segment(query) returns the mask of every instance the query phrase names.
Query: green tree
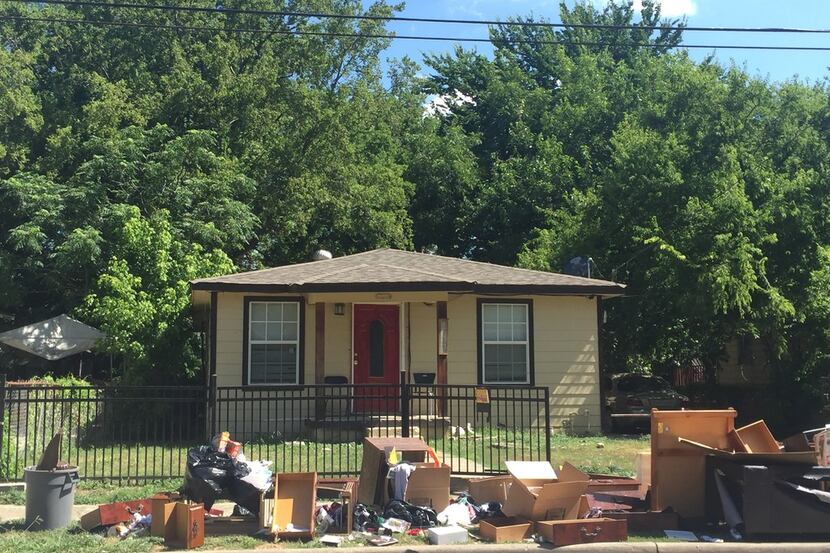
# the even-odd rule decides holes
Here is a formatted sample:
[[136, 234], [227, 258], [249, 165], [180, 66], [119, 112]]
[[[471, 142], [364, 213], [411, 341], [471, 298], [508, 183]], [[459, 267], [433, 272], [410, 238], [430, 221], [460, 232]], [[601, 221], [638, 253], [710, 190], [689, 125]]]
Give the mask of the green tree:
[[168, 212], [159, 210], [149, 218], [143, 217], [136, 206], [114, 205], [108, 216], [107, 225], [111, 227], [112, 254], [93, 288], [78, 311], [82, 316], [107, 334], [106, 349], [122, 357], [127, 371], [122, 376], [124, 382], [168, 384], [171, 377], [194, 377], [200, 369], [200, 352], [197, 338], [189, 319], [190, 303], [189, 281], [197, 277], [225, 274], [234, 270], [233, 262], [220, 250], [206, 251], [199, 245], [182, 242], [174, 238]]

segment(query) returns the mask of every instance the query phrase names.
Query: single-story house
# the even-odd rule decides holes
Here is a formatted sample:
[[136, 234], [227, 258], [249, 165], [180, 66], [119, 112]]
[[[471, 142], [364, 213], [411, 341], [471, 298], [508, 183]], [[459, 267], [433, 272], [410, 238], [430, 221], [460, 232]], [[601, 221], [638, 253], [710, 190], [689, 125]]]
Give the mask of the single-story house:
[[193, 304], [209, 322], [207, 366], [219, 387], [292, 387], [325, 382], [328, 377], [339, 377], [350, 384], [397, 384], [417, 373], [434, 373], [436, 384], [491, 386], [542, 386], [550, 389], [550, 419], [554, 428], [567, 424], [578, 430], [599, 430], [601, 419], [599, 328], [602, 299], [623, 295], [624, 285], [606, 281], [392, 249], [380, 249], [346, 256], [192, 281]]

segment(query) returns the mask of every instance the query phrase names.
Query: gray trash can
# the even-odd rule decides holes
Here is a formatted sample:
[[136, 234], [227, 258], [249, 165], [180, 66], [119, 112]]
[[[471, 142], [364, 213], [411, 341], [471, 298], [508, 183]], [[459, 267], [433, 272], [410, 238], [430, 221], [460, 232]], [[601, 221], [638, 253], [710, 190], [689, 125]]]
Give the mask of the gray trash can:
[[58, 470], [38, 470], [34, 467], [29, 467], [24, 469], [24, 478], [26, 486], [25, 526], [32, 530], [47, 530], [61, 528], [68, 526], [72, 519], [75, 491], [76, 486], [79, 481], [77, 466]]

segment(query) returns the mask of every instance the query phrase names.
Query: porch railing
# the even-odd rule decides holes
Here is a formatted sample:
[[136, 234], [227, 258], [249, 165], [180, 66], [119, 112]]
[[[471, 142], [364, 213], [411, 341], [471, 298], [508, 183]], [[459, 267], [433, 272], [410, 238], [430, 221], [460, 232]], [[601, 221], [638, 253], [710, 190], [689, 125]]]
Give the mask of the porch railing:
[[248, 459], [272, 460], [276, 471], [316, 471], [323, 476], [357, 475], [360, 470], [363, 437], [417, 436], [427, 441], [456, 474], [490, 474], [504, 472], [504, 460], [550, 460], [549, 391], [541, 387], [507, 387], [483, 388], [459, 385], [309, 385], [287, 388], [226, 387], [208, 386], [158, 387], [97, 386], [70, 387], [8, 384], [0, 377], [0, 410], [4, 416], [0, 444], [0, 478], [7, 481], [22, 480], [24, 467], [34, 465], [54, 432], [63, 429], [62, 460], [78, 466], [81, 478], [114, 481], [139, 481], [184, 478], [187, 449], [208, 442], [215, 433], [226, 429], [235, 440], [243, 442], [243, 451]]

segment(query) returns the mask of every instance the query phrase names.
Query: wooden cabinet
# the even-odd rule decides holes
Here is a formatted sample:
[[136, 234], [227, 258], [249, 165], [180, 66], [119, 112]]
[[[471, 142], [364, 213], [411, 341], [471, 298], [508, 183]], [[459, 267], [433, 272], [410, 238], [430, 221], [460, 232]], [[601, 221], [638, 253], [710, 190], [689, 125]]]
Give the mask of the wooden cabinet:
[[201, 547], [204, 543], [204, 508], [202, 504], [195, 504], [180, 502], [174, 504], [172, 515], [166, 529], [164, 542], [166, 547], [170, 549], [190, 549]]
[[603, 518], [595, 519], [568, 520], [558, 521], [544, 521], [536, 523], [536, 531], [547, 541], [557, 546], [572, 545], [586, 543], [609, 542], [625, 541], [627, 537], [627, 526], [626, 521]]

